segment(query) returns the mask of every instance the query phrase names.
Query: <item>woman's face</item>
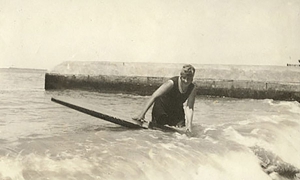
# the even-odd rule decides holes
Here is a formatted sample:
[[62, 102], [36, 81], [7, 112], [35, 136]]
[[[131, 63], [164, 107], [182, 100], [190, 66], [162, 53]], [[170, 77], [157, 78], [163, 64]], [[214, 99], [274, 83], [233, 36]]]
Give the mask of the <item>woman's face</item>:
[[190, 85], [193, 81], [193, 76], [181, 76], [180, 78], [182, 83], [186, 85]]

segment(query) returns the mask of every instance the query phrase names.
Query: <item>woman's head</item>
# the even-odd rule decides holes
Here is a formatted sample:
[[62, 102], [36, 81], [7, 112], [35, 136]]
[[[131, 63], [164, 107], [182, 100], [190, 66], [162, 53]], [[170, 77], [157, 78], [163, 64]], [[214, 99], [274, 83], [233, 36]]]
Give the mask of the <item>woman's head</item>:
[[195, 68], [192, 65], [188, 64], [186, 65], [184, 65], [180, 73], [180, 77], [181, 79], [184, 83], [188, 83], [188, 84], [192, 83], [195, 72]]
[[192, 76], [193, 77], [195, 73], [195, 69], [192, 65], [188, 64], [184, 65], [180, 73], [180, 75], [185, 77], [186, 76]]

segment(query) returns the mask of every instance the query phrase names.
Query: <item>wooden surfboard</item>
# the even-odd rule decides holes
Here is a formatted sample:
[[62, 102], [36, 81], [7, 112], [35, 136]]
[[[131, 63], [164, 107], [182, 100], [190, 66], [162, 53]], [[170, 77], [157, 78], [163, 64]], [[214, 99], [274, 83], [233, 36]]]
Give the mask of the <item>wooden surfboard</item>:
[[[78, 111], [92, 116], [106, 121], [126, 127], [130, 128], [141, 129], [148, 129], [149, 124], [147, 122], [143, 123], [139, 121], [134, 120], [128, 117], [123, 117], [121, 118], [110, 114], [114, 114], [113, 112], [109, 112], [109, 110], [101, 108], [100, 106], [97, 106], [86, 103], [84, 103], [75, 99], [67, 98], [61, 98], [63, 97], [56, 98], [52, 97], [51, 100], [52, 101]], [[164, 131], [177, 132], [181, 134], [185, 134], [182, 130], [174, 128], [167, 126], [156, 126], [151, 129], [161, 130]]]

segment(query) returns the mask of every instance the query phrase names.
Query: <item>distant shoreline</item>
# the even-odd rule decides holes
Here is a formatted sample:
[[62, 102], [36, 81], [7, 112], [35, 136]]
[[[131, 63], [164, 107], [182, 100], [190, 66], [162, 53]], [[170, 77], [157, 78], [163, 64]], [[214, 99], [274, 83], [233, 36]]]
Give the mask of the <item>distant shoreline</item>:
[[42, 69], [28, 68], [21, 68], [10, 67], [6, 68], [0, 68], [0, 70], [7, 70], [22, 71], [38, 71], [45, 72], [48, 70], [46, 69]]

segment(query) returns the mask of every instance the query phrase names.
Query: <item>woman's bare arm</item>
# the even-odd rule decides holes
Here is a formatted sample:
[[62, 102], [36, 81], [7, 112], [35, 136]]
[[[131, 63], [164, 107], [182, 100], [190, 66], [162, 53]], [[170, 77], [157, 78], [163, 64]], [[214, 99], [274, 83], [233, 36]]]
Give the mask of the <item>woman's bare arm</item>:
[[192, 123], [194, 111], [194, 106], [196, 94], [196, 87], [195, 85], [191, 93], [188, 98], [187, 103], [187, 105], [185, 109], [186, 119], [186, 130], [190, 132], [192, 132]]
[[161, 96], [170, 90], [171, 90], [174, 84], [172, 80], [169, 80], [163, 84], [155, 91], [147, 102], [142, 110], [139, 115], [133, 118], [135, 120], [143, 121], [142, 120], [144, 119], [145, 115], [149, 109], [153, 104], [156, 98], [160, 97]]

